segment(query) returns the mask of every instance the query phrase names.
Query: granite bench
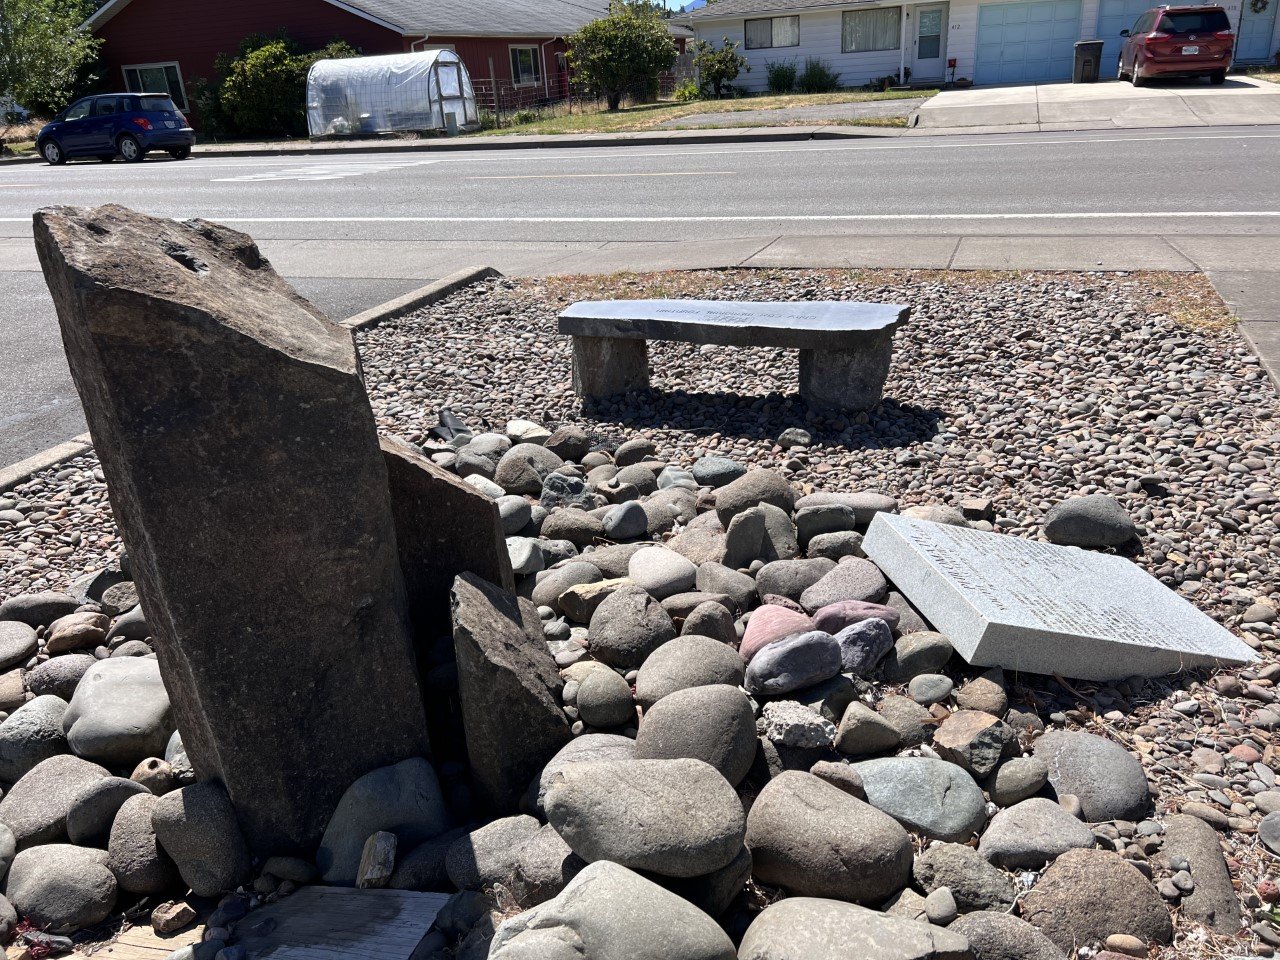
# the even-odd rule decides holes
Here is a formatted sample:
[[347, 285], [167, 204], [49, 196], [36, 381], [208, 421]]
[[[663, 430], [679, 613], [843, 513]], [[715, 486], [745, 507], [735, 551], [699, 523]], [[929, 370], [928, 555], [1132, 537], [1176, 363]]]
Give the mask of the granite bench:
[[860, 411], [870, 409], [880, 400], [890, 366], [894, 331], [909, 318], [910, 309], [901, 305], [833, 301], [749, 302], [683, 300], [578, 301], [559, 316], [559, 333], [572, 337], [574, 390], [582, 397], [602, 398], [649, 386], [648, 339], [737, 346], [763, 346], [799, 349], [799, 392], [813, 409]]

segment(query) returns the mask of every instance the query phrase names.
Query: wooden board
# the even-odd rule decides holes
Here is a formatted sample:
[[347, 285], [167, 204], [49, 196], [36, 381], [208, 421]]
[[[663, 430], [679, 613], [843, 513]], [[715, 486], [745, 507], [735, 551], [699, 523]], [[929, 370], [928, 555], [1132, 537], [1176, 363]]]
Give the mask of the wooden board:
[[[363, 890], [339, 887], [307, 886], [280, 902], [254, 911], [236, 925], [234, 942], [245, 946], [251, 958], [266, 957], [277, 960], [407, 960], [431, 926], [449, 895], [395, 890]], [[88, 948], [98, 960], [164, 960], [173, 950], [200, 941], [204, 926], [196, 926], [167, 937], [159, 937], [148, 927], [136, 927], [125, 932], [113, 943]]]

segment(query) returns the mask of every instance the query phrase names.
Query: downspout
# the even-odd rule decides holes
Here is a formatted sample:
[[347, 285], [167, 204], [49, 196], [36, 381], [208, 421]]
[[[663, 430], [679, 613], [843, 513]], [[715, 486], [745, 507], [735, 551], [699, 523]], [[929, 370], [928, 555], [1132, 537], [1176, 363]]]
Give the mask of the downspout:
[[905, 46], [907, 33], [906, 28], [906, 23], [909, 16], [907, 12], [907, 7], [903, 4], [902, 11], [902, 17], [900, 23], [900, 50], [899, 85], [905, 84]]
[[554, 37], [541, 45], [540, 49], [540, 53], [543, 69], [544, 91], [544, 97], [549, 98], [549, 72], [547, 68], [546, 53], [546, 46], [556, 42], [563, 38]]
[[410, 43], [410, 52], [422, 52], [417, 49], [417, 45], [421, 43], [425, 43], [429, 38], [426, 34], [420, 38]]

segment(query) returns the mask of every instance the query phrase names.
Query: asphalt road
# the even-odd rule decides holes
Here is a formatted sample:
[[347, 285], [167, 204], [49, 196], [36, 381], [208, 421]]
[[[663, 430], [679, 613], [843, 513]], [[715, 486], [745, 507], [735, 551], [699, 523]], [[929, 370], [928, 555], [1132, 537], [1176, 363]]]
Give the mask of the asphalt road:
[[[1121, 265], [1195, 269], [1210, 260], [1280, 259], [1280, 177], [1280, 131], [1264, 128], [1217, 128], [1209, 131], [1169, 130], [744, 145], [710, 145], [298, 158], [197, 158], [184, 162], [152, 160], [140, 165], [75, 163], [59, 168], [27, 164], [0, 168], [0, 462], [15, 461], [84, 430], [31, 242], [31, 212], [46, 205], [120, 203], [157, 215], [216, 219], [254, 234], [279, 270], [334, 317], [352, 314], [464, 266], [487, 262], [509, 273], [562, 273], [745, 263], [770, 265], [1091, 266], [1102, 247], [1119, 251]], [[1053, 241], [1045, 263], [1032, 255]]]

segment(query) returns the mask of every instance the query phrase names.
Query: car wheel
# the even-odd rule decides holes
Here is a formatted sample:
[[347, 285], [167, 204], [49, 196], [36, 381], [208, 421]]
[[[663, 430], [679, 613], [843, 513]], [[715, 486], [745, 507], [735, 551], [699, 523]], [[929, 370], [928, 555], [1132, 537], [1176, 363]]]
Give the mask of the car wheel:
[[1211, 72], [1210, 76], [1210, 83], [1213, 85], [1220, 85], [1224, 84], [1227, 76], [1226, 70], [1219, 70]]
[[126, 162], [139, 162], [143, 160], [145, 156], [145, 152], [136, 138], [128, 134], [121, 136], [118, 142], [118, 147], [119, 153]]
[[113, 162], [115, 158], [115, 154], [102, 154], [97, 156], [98, 161], [104, 163], [108, 163]]
[[191, 148], [187, 146], [170, 149], [168, 152], [172, 159], [181, 161], [189, 158], [191, 154]]
[[1123, 59], [1122, 57], [1118, 60], [1117, 75], [1117, 80], [1126, 81], [1130, 79], [1130, 75], [1125, 71], [1124, 66]]
[[66, 163], [66, 157], [58, 143], [53, 140], [47, 140], [40, 146], [40, 153], [49, 165], [61, 165]]
[[1139, 63], [1135, 60], [1132, 69], [1130, 78], [1131, 82], [1134, 87], [1141, 87], [1146, 85], [1146, 79], [1141, 76]]

